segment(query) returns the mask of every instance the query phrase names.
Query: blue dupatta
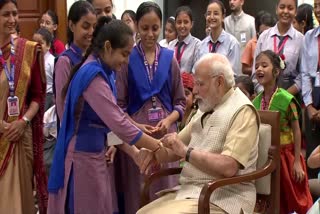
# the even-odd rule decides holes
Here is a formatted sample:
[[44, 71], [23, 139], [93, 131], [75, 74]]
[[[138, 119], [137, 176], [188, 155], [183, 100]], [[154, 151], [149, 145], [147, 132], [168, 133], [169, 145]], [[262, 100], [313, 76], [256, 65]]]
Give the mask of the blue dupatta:
[[172, 90], [172, 83], [171, 66], [174, 52], [165, 48], [160, 47], [159, 62], [157, 69], [151, 82], [149, 80], [146, 67], [137, 46], [133, 48], [133, 49], [130, 55], [128, 71], [128, 96], [129, 98], [127, 110], [128, 114], [131, 115], [138, 111], [149, 98], [150, 100], [152, 96], [157, 96], [164, 106], [169, 112], [173, 112], [172, 97], [171, 98]]
[[75, 111], [77, 103], [79, 98], [88, 87], [92, 81], [97, 75], [101, 75], [106, 81], [110, 86], [115, 96], [116, 93], [115, 90], [116, 90], [113, 71], [107, 68], [106, 65], [99, 63], [96, 60], [85, 65], [79, 69], [73, 78], [70, 84], [66, 98], [65, 111], [63, 115], [63, 119], [58, 138], [55, 150], [54, 157], [50, 173], [49, 181], [48, 185], [48, 189], [50, 193], [57, 193], [60, 189], [64, 187], [65, 167], [65, 159], [70, 141], [75, 131], [76, 126], [75, 121]]

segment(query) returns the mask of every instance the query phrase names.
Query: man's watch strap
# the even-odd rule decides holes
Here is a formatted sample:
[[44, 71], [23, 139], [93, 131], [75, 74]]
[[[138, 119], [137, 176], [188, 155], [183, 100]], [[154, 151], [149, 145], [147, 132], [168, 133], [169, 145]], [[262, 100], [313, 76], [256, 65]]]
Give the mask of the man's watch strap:
[[188, 148], [185, 159], [188, 163], [189, 161], [191, 152], [193, 152], [191, 151], [195, 149], [191, 147], [189, 148]]

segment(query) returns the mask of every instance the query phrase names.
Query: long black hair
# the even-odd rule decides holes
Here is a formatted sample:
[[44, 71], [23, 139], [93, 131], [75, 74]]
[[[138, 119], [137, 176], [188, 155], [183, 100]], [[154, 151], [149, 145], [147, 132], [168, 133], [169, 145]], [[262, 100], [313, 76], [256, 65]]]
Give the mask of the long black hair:
[[313, 17], [313, 7], [311, 5], [307, 4], [301, 4], [297, 9], [297, 13], [295, 18], [298, 23], [305, 21], [304, 33], [305, 33], [310, 30], [314, 28]]
[[99, 18], [93, 35], [92, 42], [81, 62], [72, 69], [70, 75], [68, 82], [63, 89], [62, 96], [65, 97], [70, 83], [73, 77], [87, 59], [90, 54], [94, 54], [98, 55], [100, 53], [104, 50], [104, 45], [106, 41], [110, 41], [112, 49], [125, 48], [128, 44], [129, 39], [133, 37], [133, 33], [129, 26], [120, 20], [115, 20], [109, 17], [102, 16], [104, 17]]
[[[85, 1], [76, 1], [71, 7], [69, 11], [68, 18], [68, 23], [70, 21], [75, 24], [80, 21], [81, 17], [85, 16], [86, 15], [91, 12], [92, 14], [96, 14], [95, 11], [95, 10], [92, 5], [89, 2]], [[67, 43], [70, 45], [73, 41], [74, 37], [73, 33], [69, 27], [69, 23], [68, 25], [67, 32]]]

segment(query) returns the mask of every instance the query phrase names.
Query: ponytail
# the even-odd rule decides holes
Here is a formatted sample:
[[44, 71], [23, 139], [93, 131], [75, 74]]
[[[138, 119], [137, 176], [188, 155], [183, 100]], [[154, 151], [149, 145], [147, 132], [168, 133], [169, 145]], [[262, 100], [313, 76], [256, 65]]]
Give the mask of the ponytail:
[[80, 63], [74, 66], [71, 70], [69, 78], [66, 85], [64, 87], [62, 91], [62, 95], [63, 99], [65, 99], [70, 83], [74, 76], [84, 63], [92, 52], [98, 52], [96, 51], [97, 41], [96, 43], [97, 36], [102, 27], [107, 24], [112, 20], [110, 17], [104, 16], [100, 18], [99, 17], [97, 24], [93, 33], [92, 43], [91, 44], [87, 50], [83, 58]]

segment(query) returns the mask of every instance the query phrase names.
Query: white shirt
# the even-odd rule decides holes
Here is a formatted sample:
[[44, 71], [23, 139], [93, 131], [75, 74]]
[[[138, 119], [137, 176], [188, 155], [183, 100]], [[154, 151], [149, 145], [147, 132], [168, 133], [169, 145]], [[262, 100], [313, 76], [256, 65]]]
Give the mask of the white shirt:
[[53, 89], [52, 88], [53, 84], [53, 80], [54, 64], [55, 57], [48, 51], [47, 51], [44, 56], [45, 69], [46, 75], [47, 84], [46, 93], [53, 93]]
[[159, 45], [163, 47], [168, 48], [169, 43], [168, 43], [166, 39], [162, 39], [159, 43]]

